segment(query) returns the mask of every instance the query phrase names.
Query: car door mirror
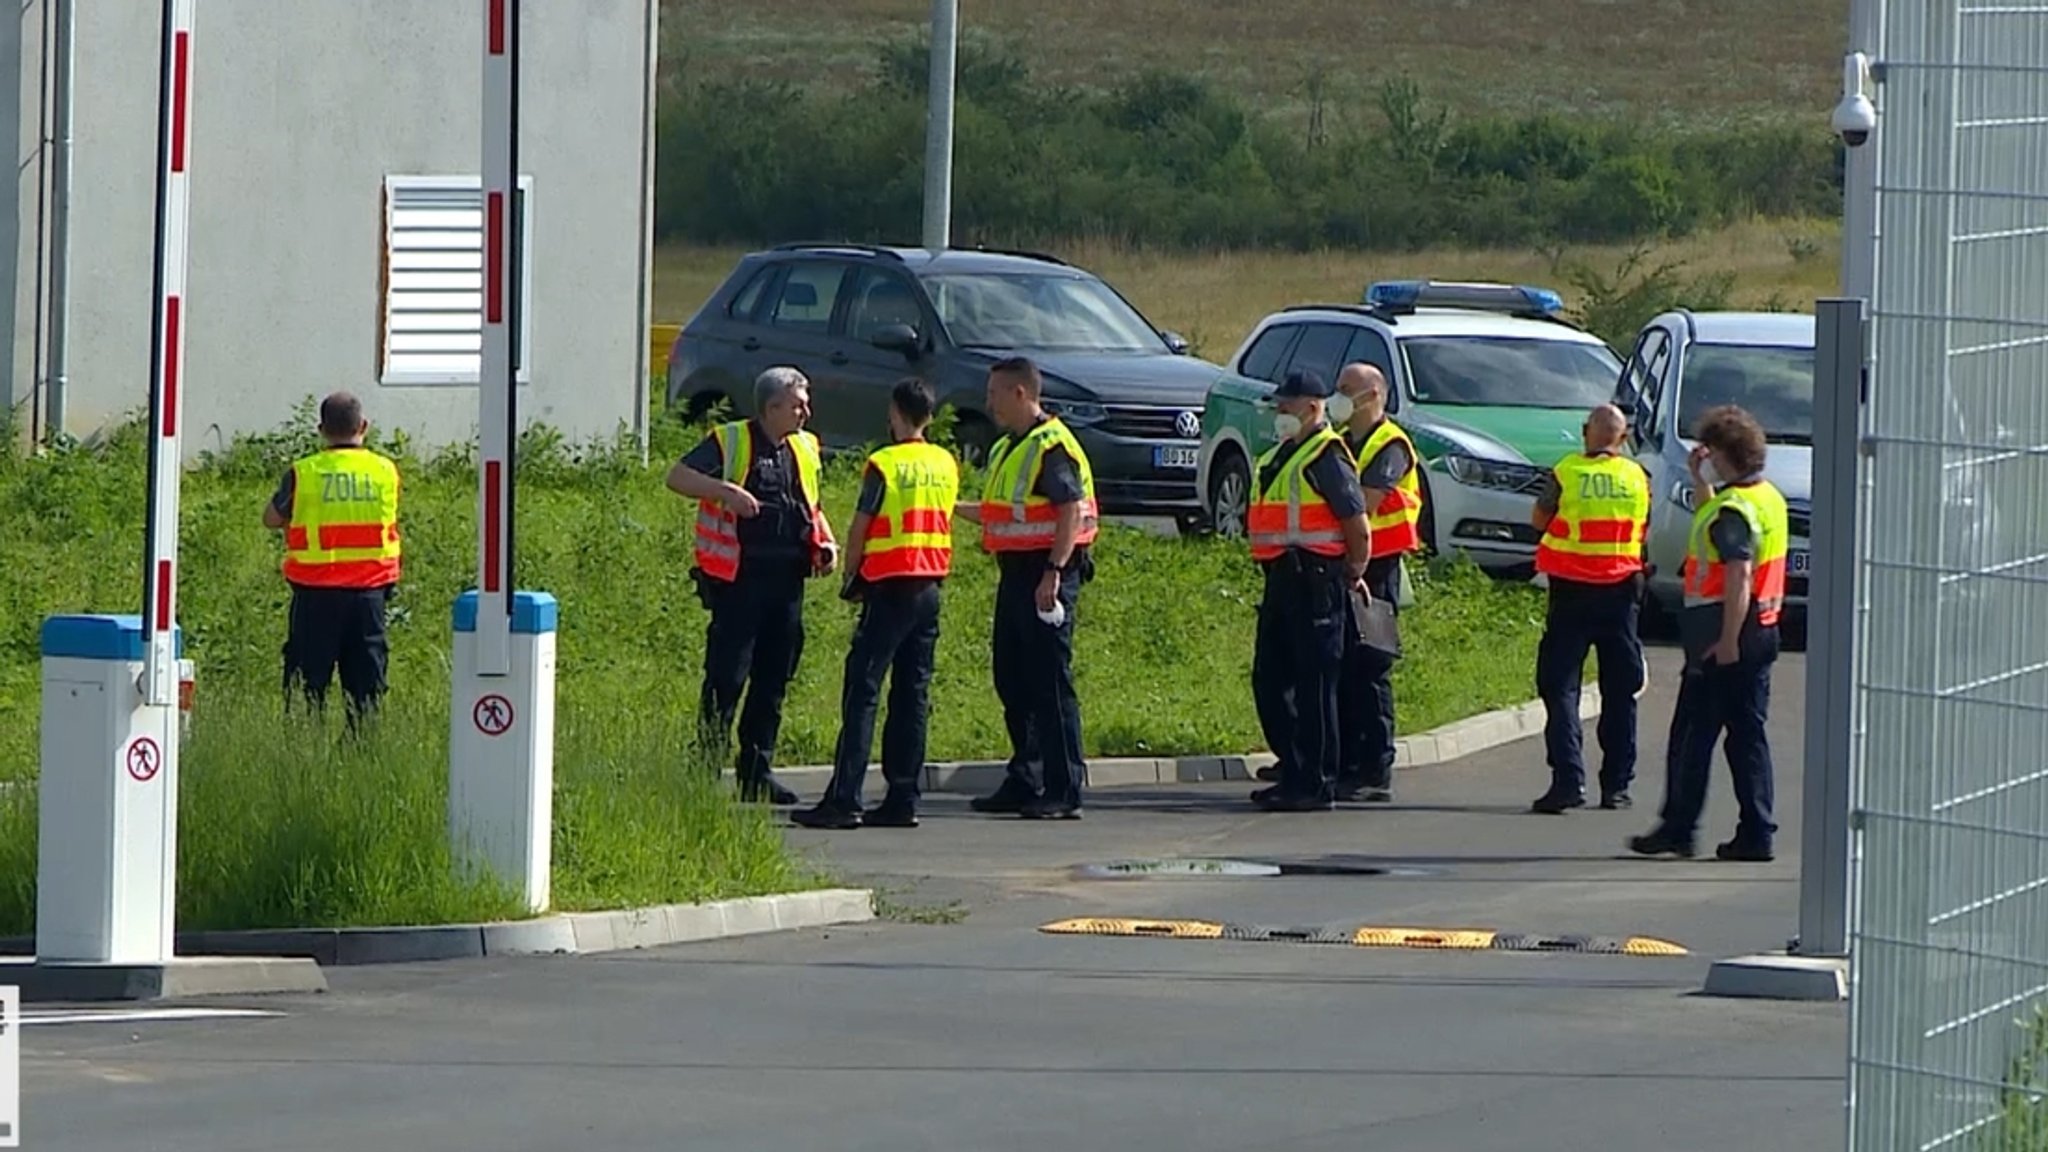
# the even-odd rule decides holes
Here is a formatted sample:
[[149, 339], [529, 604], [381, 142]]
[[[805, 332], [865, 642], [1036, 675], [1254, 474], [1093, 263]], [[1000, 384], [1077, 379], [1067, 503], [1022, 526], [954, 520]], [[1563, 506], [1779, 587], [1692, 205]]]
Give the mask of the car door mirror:
[[870, 343], [878, 349], [900, 353], [914, 360], [921, 349], [920, 336], [911, 325], [896, 323], [883, 326], [874, 332], [870, 338]]
[[1191, 346], [1190, 342], [1179, 333], [1170, 331], [1162, 331], [1160, 335], [1174, 355], [1187, 355]]

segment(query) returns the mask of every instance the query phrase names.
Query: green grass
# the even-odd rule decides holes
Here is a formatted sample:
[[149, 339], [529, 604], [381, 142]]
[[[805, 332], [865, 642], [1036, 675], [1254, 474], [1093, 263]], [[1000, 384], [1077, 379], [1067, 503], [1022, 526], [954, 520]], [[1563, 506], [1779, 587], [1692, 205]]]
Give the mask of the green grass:
[[[1297, 120], [1306, 132], [1315, 116], [1334, 123], [1369, 115], [1373, 88], [1388, 76], [1408, 72], [1466, 116], [1518, 115], [1533, 111], [1702, 125], [1804, 118], [1821, 125], [1837, 97], [1847, 30], [1846, 6], [1826, 0], [1415, 0], [1364, 4], [1343, 0], [1274, 0], [1253, 6], [1237, 0], [1007, 0], [960, 5], [962, 40], [987, 35], [1015, 44], [1046, 83], [1106, 87], [1147, 67], [1203, 74], [1254, 103]], [[663, 0], [661, 11], [663, 73], [666, 78], [750, 76], [853, 88], [872, 68], [876, 43], [918, 35], [929, 24], [930, 0]]]
[[[485, 876], [466, 878], [451, 863], [445, 835], [448, 723], [446, 684], [399, 694], [363, 741], [341, 739], [338, 720], [322, 723], [298, 713], [281, 720], [274, 693], [213, 690], [196, 714], [181, 761], [178, 919], [181, 930], [419, 924], [521, 918], [517, 897]], [[737, 805], [709, 772], [692, 771], [687, 729], [669, 719], [584, 706], [565, 709], [557, 726], [553, 904], [564, 911], [689, 902], [798, 890], [825, 881], [784, 851], [774, 817], [758, 807]], [[30, 932], [34, 921], [37, 830], [33, 791], [24, 787], [0, 793], [0, 935]]]
[[[307, 446], [298, 432], [248, 439], [185, 479], [180, 617], [197, 670], [195, 717], [181, 780], [181, 923], [189, 929], [491, 918], [511, 911], [502, 893], [456, 882], [443, 849], [451, 602], [473, 573], [474, 464], [461, 454], [420, 461], [402, 453], [407, 570], [392, 616], [392, 697], [379, 731], [360, 749], [282, 718], [279, 662], [287, 594], [277, 572], [277, 542], [258, 516], [286, 460]], [[650, 466], [629, 450], [572, 451], [542, 433], [527, 437], [518, 482], [518, 583], [559, 597], [556, 904], [587, 908], [751, 894], [819, 882], [783, 851], [771, 817], [735, 804], [690, 763], [705, 617], [689, 583], [691, 509], [661, 486], [661, 475], [693, 434], [664, 422]], [[1110, 524], [1097, 541], [1099, 579], [1082, 595], [1075, 665], [1090, 756], [1238, 753], [1261, 747], [1248, 684], [1258, 576], [1242, 547], [1221, 541], [1167, 539]], [[139, 600], [144, 456], [132, 425], [100, 445], [30, 459], [0, 454], [0, 548], [11, 561], [0, 579], [0, 781], [36, 773], [40, 620], [53, 613], [134, 611]], [[1531, 588], [1496, 584], [1468, 565], [1422, 572], [1403, 638], [1412, 655], [1396, 672], [1402, 730], [1410, 733], [1527, 698], [1542, 601]], [[931, 715], [931, 759], [980, 759], [1006, 750], [987, 662], [995, 569], [964, 525], [946, 598]], [[807, 646], [784, 712], [780, 764], [825, 764], [836, 736], [840, 671], [855, 614], [824, 580], [809, 589]], [[0, 801], [0, 934], [26, 930], [33, 910], [33, 790], [10, 789]], [[827, 504], [836, 525], [850, 520], [855, 470], [838, 461], [828, 471]]]
[[1977, 1134], [1976, 1146], [1986, 1152], [2048, 1152], [2048, 1006], [2037, 1003], [2026, 1017], [2017, 1022], [2020, 1037], [2018, 1049], [2011, 1058], [1999, 1093], [1999, 1105], [1996, 1120]]

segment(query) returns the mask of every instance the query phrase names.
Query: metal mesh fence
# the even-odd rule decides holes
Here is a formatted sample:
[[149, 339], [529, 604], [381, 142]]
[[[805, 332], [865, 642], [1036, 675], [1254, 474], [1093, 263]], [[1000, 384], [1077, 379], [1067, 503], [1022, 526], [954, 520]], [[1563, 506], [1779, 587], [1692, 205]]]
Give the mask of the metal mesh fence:
[[2031, 1092], [2048, 1073], [2046, 1037], [2024, 1025], [2048, 1002], [2048, 0], [2013, 3], [1889, 0], [1881, 22], [1876, 265], [1863, 499], [1861, 649], [1857, 678], [1858, 849], [1852, 924], [1851, 1149], [2048, 1149], [2048, 1108]]

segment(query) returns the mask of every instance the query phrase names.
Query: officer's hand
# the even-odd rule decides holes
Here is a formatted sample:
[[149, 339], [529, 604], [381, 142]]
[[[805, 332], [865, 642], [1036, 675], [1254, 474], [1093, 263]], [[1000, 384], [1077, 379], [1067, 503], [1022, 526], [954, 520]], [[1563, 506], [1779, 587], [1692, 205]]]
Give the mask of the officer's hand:
[[1036, 593], [1036, 606], [1039, 612], [1052, 612], [1057, 602], [1060, 576], [1058, 572], [1048, 569], [1041, 578]]
[[729, 485], [724, 495], [724, 502], [728, 509], [743, 518], [752, 518], [760, 513], [760, 504], [755, 496], [738, 485]]
[[824, 544], [819, 546], [815, 553], [814, 566], [817, 575], [828, 575], [835, 571], [838, 553], [836, 545], [832, 544]]
[[1708, 456], [1710, 451], [1705, 445], [1697, 445], [1688, 455], [1687, 463], [1689, 474], [1695, 483], [1704, 483], [1701, 473], [1701, 466]]
[[1737, 664], [1740, 660], [1739, 643], [1724, 640], [1718, 642], [1706, 652], [1707, 658], [1716, 664], [1725, 667]]

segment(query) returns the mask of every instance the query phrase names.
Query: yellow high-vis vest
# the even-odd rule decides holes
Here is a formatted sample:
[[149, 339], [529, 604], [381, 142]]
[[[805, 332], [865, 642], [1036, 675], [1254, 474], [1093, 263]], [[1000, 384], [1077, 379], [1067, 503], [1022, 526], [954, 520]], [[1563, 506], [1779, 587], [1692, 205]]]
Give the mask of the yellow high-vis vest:
[[1690, 528], [1688, 551], [1684, 571], [1684, 602], [1687, 607], [1722, 603], [1726, 595], [1726, 564], [1713, 543], [1710, 527], [1723, 509], [1733, 509], [1748, 522], [1755, 543], [1751, 580], [1752, 610], [1761, 626], [1777, 624], [1784, 600], [1789, 549], [1789, 511], [1783, 494], [1768, 481], [1758, 480], [1753, 483], [1722, 488], [1695, 512]]
[[1562, 459], [1552, 470], [1559, 486], [1559, 504], [1538, 547], [1536, 559], [1539, 573], [1590, 584], [1614, 584], [1627, 579], [1643, 569], [1642, 554], [1651, 501], [1649, 477], [1641, 465], [1624, 456], [1575, 453]]
[[[740, 559], [737, 516], [716, 499], [699, 501], [695, 530], [695, 558], [698, 568], [712, 578], [728, 584], [737, 578]], [[810, 517], [810, 541], [814, 550], [836, 542], [820, 502], [821, 446], [814, 434], [800, 430], [788, 438], [797, 467], [799, 485]], [[719, 425], [712, 432], [721, 452], [722, 477], [728, 484], [743, 485], [753, 462], [752, 434], [745, 420]]]
[[287, 581], [305, 587], [372, 589], [397, 583], [401, 574], [401, 548], [398, 518], [400, 479], [396, 465], [389, 459], [364, 447], [326, 448], [294, 462], [292, 513], [287, 525], [282, 571]]
[[[1340, 522], [1325, 499], [1306, 483], [1307, 470], [1325, 451], [1349, 452], [1342, 436], [1325, 425], [1299, 446], [1267, 484], [1255, 490], [1247, 515], [1247, 534], [1254, 561], [1278, 560], [1288, 548], [1298, 548], [1315, 555], [1328, 558], [1342, 557], [1346, 550]], [[1262, 454], [1254, 469], [1260, 475], [1287, 445], [1283, 441]]]
[[1410, 463], [1408, 469], [1377, 507], [1368, 510], [1372, 559], [1415, 551], [1421, 546], [1419, 526], [1422, 507], [1420, 480], [1420, 459], [1410, 438], [1392, 419], [1383, 419], [1367, 437], [1356, 457], [1361, 474], [1388, 443], [1399, 442], [1406, 448]]
[[1051, 501], [1035, 492], [1047, 451], [1056, 446], [1064, 448], [1076, 466], [1083, 492], [1081, 521], [1075, 540], [1076, 547], [1092, 542], [1098, 533], [1098, 513], [1091, 465], [1079, 442], [1059, 419], [1052, 417], [1018, 439], [1005, 434], [992, 445], [980, 505], [984, 549], [989, 552], [1026, 552], [1052, 549], [1058, 513]]
[[884, 447], [871, 455], [869, 463], [883, 482], [883, 500], [879, 512], [868, 521], [859, 576], [871, 582], [903, 577], [944, 577], [949, 574], [952, 549], [952, 514], [959, 492], [958, 465], [950, 451], [925, 441], [912, 441]]

